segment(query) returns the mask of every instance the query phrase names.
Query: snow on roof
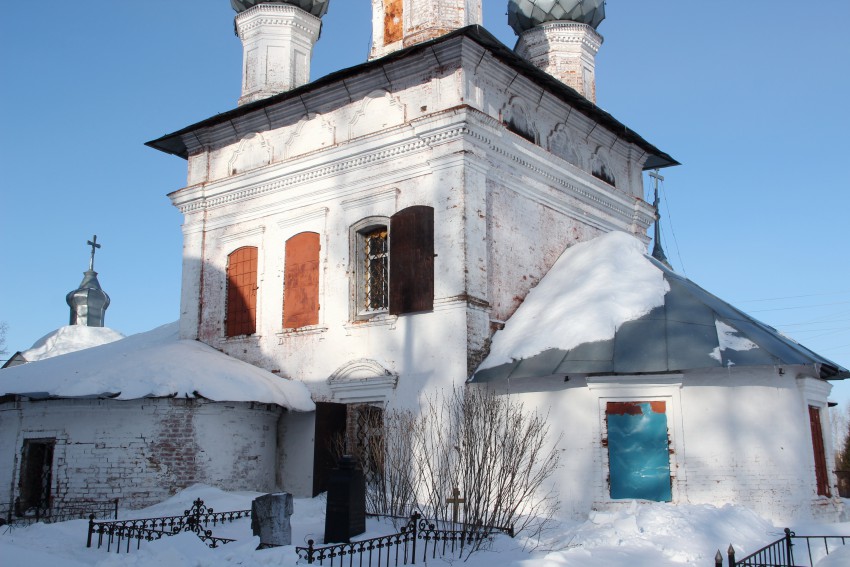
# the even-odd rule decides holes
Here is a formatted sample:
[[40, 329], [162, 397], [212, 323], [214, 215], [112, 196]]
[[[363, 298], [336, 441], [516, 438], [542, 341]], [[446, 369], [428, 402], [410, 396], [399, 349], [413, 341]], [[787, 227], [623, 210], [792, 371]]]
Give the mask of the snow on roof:
[[819, 355], [716, 297], [646, 254], [643, 244], [633, 237], [621, 232], [612, 232], [566, 250], [502, 329], [494, 335], [491, 352], [472, 377], [473, 382], [578, 374], [626, 374], [667, 372], [737, 366], [810, 365], [824, 379], [850, 379], [850, 371]]
[[490, 353], [480, 366], [479, 370], [510, 363], [515, 359], [528, 358], [550, 349], [569, 350], [581, 344], [613, 339], [616, 331], [623, 323], [638, 318], [664, 303], [664, 297], [669, 288], [660, 269], [646, 259], [644, 244], [624, 232], [611, 232], [587, 242], [576, 244], [565, 251], [535, 288], [530, 291], [524, 301], [507, 322], [504, 329], [494, 335]]
[[291, 381], [226, 355], [198, 341], [179, 339], [177, 322], [138, 334], [107, 344], [0, 370], [0, 394], [38, 394], [56, 397], [106, 396], [124, 400], [152, 397], [201, 397], [215, 401], [248, 401], [274, 404], [297, 411], [313, 411], [315, 406], [306, 387], [299, 382]]
[[91, 327], [83, 325], [67, 325], [59, 328], [36, 341], [31, 348], [21, 353], [28, 363], [110, 343], [125, 338], [123, 334], [107, 327]]

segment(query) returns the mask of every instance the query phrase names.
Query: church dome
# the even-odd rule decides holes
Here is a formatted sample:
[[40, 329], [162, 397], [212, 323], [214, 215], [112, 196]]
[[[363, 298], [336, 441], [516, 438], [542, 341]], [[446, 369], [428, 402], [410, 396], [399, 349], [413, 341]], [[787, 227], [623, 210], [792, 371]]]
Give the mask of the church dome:
[[571, 21], [586, 24], [596, 29], [605, 17], [605, 0], [508, 0], [508, 23], [518, 35], [538, 25], [552, 21]]
[[233, 8], [237, 13], [241, 13], [259, 4], [287, 4], [295, 6], [317, 17], [322, 17], [327, 11], [330, 0], [231, 0], [231, 4]]

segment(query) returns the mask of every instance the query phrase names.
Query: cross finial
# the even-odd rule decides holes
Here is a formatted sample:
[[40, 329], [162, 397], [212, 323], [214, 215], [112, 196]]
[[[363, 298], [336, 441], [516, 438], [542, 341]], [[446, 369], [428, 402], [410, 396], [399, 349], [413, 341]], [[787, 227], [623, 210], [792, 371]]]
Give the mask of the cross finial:
[[654, 181], [654, 201], [653, 205], [656, 211], [657, 217], [654, 229], [654, 242], [652, 256], [666, 266], [671, 267], [669, 262], [663, 250], [660, 240], [660, 231], [659, 192], [659, 181], [664, 181], [664, 177], [658, 173], [658, 168], [648, 174]]
[[89, 270], [93, 272], [94, 258], [96, 249], [101, 248], [101, 245], [97, 243], [97, 237], [95, 234], [91, 240], [87, 241], [87, 245], [91, 246], [92, 248], [90, 260], [90, 265]]

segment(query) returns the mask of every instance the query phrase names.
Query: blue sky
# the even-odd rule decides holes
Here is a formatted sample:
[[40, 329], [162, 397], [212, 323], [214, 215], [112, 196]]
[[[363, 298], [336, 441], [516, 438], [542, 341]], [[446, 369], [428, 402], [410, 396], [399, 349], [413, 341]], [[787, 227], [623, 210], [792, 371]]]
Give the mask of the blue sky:
[[[790, 0], [754, 0], [734, 3], [734, 13], [725, 13], [717, 2], [608, 0], [608, 17], [598, 29], [605, 39], [597, 60], [597, 104], [684, 165], [665, 170], [662, 197], [665, 248], [674, 268], [712, 292], [844, 366], [850, 366], [850, 270], [845, 226], [850, 208], [850, 114], [848, 110], [850, 43], [850, 1], [824, 0], [815, 11]], [[89, 262], [86, 240], [96, 233], [103, 246], [94, 262], [103, 286], [112, 299], [106, 324], [129, 335], [178, 319], [181, 260], [181, 216], [165, 196], [185, 184], [186, 162], [145, 147], [144, 142], [234, 107], [239, 94], [242, 46], [233, 33], [233, 13], [227, 0], [147, 0], [140, 2], [43, 0], [37, 3], [15, 1], [3, 7], [0, 107], [0, 162], [3, 168], [0, 237], [7, 252], [0, 275], [0, 320], [8, 324], [7, 347], [11, 352], [28, 348], [36, 339], [68, 321], [64, 295], [78, 285]], [[332, 0], [313, 59], [312, 78], [362, 62], [368, 57], [370, 30], [370, 0]], [[512, 48], [516, 39], [506, 23], [506, 0], [484, 0], [486, 28]], [[850, 384], [840, 384], [832, 397], [846, 405], [850, 399]]]

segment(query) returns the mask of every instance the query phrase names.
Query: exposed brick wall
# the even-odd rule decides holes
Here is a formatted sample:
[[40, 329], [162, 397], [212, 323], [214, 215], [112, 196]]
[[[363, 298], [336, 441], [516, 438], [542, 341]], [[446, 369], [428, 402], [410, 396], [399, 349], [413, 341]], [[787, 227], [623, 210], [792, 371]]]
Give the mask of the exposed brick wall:
[[24, 438], [55, 438], [52, 490], [54, 502], [76, 499], [105, 500], [120, 498], [122, 507], [138, 508], [161, 501], [181, 489], [200, 482], [228, 490], [271, 491], [275, 489], [275, 469], [277, 458], [276, 424], [284, 410], [274, 405], [243, 403], [217, 403], [201, 400], [173, 399], [147, 399], [127, 401], [105, 400], [51, 400], [36, 402], [11, 402], [0, 405], [0, 501], [12, 501], [17, 494], [20, 451]]

